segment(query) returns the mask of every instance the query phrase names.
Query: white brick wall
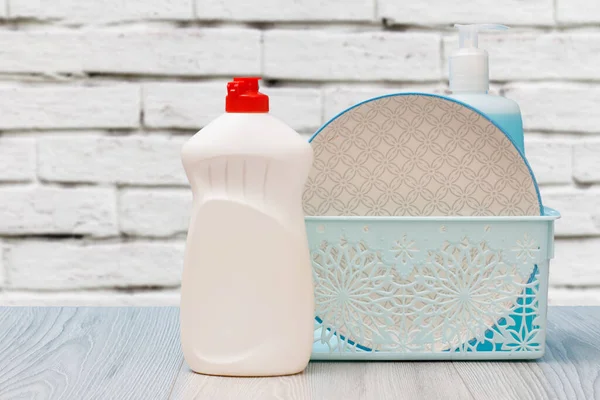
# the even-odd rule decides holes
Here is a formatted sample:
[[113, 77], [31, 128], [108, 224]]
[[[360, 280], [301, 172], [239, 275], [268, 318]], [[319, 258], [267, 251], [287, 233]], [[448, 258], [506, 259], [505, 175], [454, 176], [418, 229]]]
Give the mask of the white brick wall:
[[409, 75], [411, 80], [437, 80], [441, 74], [440, 58], [440, 35], [428, 33], [364, 32], [359, 33], [349, 32], [314, 31], [298, 30], [271, 30], [264, 33], [264, 76], [268, 78], [315, 80], [370, 80], [374, 81], [391, 80], [402, 81]]
[[140, 236], [167, 237], [179, 234], [185, 234], [188, 227], [192, 203], [191, 191], [184, 189], [148, 189], [137, 188], [122, 190], [119, 201], [120, 231], [130, 236]]
[[13, 129], [45, 129], [68, 128], [72, 129], [89, 128], [133, 128], [139, 126], [140, 100], [140, 89], [134, 85], [118, 85], [87, 87], [73, 87], [65, 85], [36, 85], [35, 87], [23, 86], [0, 88], [0, 129], [6, 130]]
[[600, 139], [584, 139], [577, 142], [574, 147], [574, 179], [579, 182], [589, 184], [600, 182]]
[[0, 137], [0, 180], [5, 182], [10, 181], [16, 182], [21, 181], [25, 182], [35, 180], [36, 171], [35, 148], [36, 144], [34, 138], [4, 137]]
[[551, 267], [550, 284], [554, 286], [582, 286], [588, 288], [600, 285], [600, 277], [597, 272], [597, 265], [595, 260], [597, 259], [596, 251], [600, 245], [600, 238], [574, 238], [557, 242], [555, 249], [555, 258]]
[[61, 290], [83, 288], [118, 288], [175, 287], [180, 283], [183, 253], [183, 243], [177, 242], [157, 243], [153, 242], [97, 243], [83, 243], [46, 241], [42, 242], [25, 240], [17, 243], [6, 243], [4, 258], [8, 278], [7, 287], [13, 289]]
[[559, 25], [566, 25], [589, 24], [600, 23], [600, 3], [593, 0], [556, 0], [556, 20]]
[[298, 1], [264, 0], [258, 3], [247, 1], [203, 0], [196, 0], [197, 17], [202, 20], [257, 21], [271, 22], [276, 21], [297, 21], [301, 22], [310, 21], [373, 21], [375, 16], [375, 6], [373, 1], [367, 0], [310, 0]]
[[11, 18], [27, 18], [39, 20], [46, 20], [71, 24], [93, 24], [123, 21], [150, 20], [191, 20], [193, 16], [193, 0], [146, 0], [137, 2], [118, 0], [63, 0], [55, 2], [44, 0], [17, 0], [11, 2]]
[[531, 165], [534, 171], [536, 179], [539, 185], [568, 185], [572, 182], [573, 176], [573, 140], [567, 137], [562, 138], [550, 137], [543, 135], [533, 133], [529, 133], [525, 143], [527, 160]]
[[458, 44], [451, 23], [498, 22], [515, 26], [510, 32], [483, 34], [479, 43], [490, 51], [492, 91], [513, 98], [521, 104], [526, 131], [526, 151], [547, 205], [557, 207], [564, 216], [556, 225], [556, 258], [551, 267], [550, 301], [554, 304], [600, 304], [600, 270], [595, 263], [600, 237], [600, 3], [596, 0], [474, 0], [469, 2], [373, 0], [268, 0], [260, 3], [231, 0], [61, 0], [0, 0], [0, 304], [134, 305], [177, 304], [184, 242], [192, 199], [178, 155], [186, 139], [223, 111], [225, 84], [232, 75], [262, 75], [264, 91], [271, 96], [272, 112], [302, 133], [309, 134], [342, 109], [368, 98], [400, 91], [447, 91], [447, 56]]
[[[0, 242], [0, 285], [4, 288], [6, 285], [6, 275], [4, 265], [4, 247], [2, 242]], [[0, 304], [2, 304], [1, 301]]]
[[[499, 2], [488, 0], [471, 0], [458, 3], [445, 0], [430, 0], [426, 2], [386, 0], [377, 0], [379, 17], [388, 19], [395, 24], [431, 25], [461, 23], [479, 23], [500, 22], [511, 25], [524, 25], [528, 26], [553, 25], [553, 5], [552, 0], [506, 0]], [[591, 6], [593, 0], [588, 2]]]
[[65, 188], [35, 186], [0, 187], [0, 235], [53, 234], [104, 236], [115, 236], [118, 232], [117, 226], [116, 195], [114, 188], [91, 187]]
[[236, 28], [222, 29], [148, 29], [144, 27], [136, 27], [131, 29], [114, 30], [110, 29], [42, 31], [18, 32], [3, 32], [0, 36], [0, 47], [4, 50], [0, 54], [0, 71], [13, 72], [44, 72], [130, 74], [177, 75], [199, 76], [203, 75], [260, 74], [260, 31]]
[[146, 289], [119, 291], [104, 290], [82, 291], [25, 291], [15, 290], [0, 292], [0, 304], [8, 306], [104, 306], [179, 306], [179, 301], [180, 297], [178, 289], [160, 289], [153, 288]]
[[183, 185], [187, 183], [180, 159], [180, 150], [188, 136], [175, 136], [171, 137], [160, 135], [144, 136], [140, 135], [126, 136], [107, 136], [92, 134], [76, 134], [66, 135], [57, 133], [47, 137], [41, 137], [38, 141], [38, 170], [39, 178], [47, 182], [92, 183], [109, 183], [139, 185]]
[[560, 210], [562, 218], [555, 223], [556, 236], [563, 237], [573, 237], [600, 236], [600, 190], [597, 188], [588, 188], [584, 189], [555, 187], [543, 187], [541, 191], [542, 196], [545, 203], [550, 205], [554, 208]]

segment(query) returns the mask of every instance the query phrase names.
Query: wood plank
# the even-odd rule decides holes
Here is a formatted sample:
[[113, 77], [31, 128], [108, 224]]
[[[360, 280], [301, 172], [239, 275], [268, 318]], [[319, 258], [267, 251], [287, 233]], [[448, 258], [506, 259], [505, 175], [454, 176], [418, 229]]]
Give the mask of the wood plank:
[[547, 347], [545, 356], [540, 361], [512, 362], [462, 362], [454, 363], [454, 367], [469, 389], [477, 398], [526, 399], [554, 398], [559, 399], [600, 399], [600, 307], [550, 307], [548, 314]]
[[550, 307], [549, 312], [547, 343], [548, 349], [540, 367], [544, 374], [548, 379], [552, 388], [559, 398], [578, 399], [600, 399], [600, 307]]
[[176, 399], [391, 399], [533, 399], [546, 398], [569, 399], [600, 399], [600, 307], [550, 307], [546, 356], [540, 361], [512, 362], [312, 362], [303, 374], [278, 378], [228, 378], [204, 376], [191, 372], [183, 360], [179, 344], [178, 310], [174, 308], [0, 308], [0, 398], [129, 399], [164, 399], [170, 397]]
[[[455, 372], [450, 363], [408, 362], [311, 362], [304, 373], [292, 376], [264, 378], [238, 378], [206, 376], [194, 373], [183, 363], [179, 377], [175, 384], [171, 399], [313, 399], [342, 399], [346, 400], [365, 399], [392, 399], [396, 400], [424, 398], [431, 399], [469, 399], [473, 398], [461, 380], [455, 380]], [[432, 382], [447, 383], [451, 384], [432, 384]]]
[[462, 362], [312, 362], [304, 373], [293, 377], [256, 379], [208, 377], [193, 373], [183, 364], [172, 394], [172, 399], [201, 399], [205, 398], [234, 399], [263, 399], [274, 398], [297, 399], [325, 399], [332, 398], [355, 399], [412, 399], [417, 398], [440, 399], [533, 399], [548, 398], [571, 399], [587, 399], [600, 398], [600, 346], [600, 308], [586, 307], [578, 308], [554, 307], [549, 310], [548, 336], [546, 356], [541, 361]]
[[179, 343], [178, 309], [174, 308], [33, 308], [3, 308], [0, 318], [0, 398], [73, 399], [162, 399], [167, 398], [183, 360]]
[[447, 400], [456, 399], [465, 400], [474, 398], [467, 387], [457, 376], [451, 362], [395, 362], [391, 361], [382, 363], [368, 363], [367, 373], [365, 377], [366, 387], [364, 399], [405, 399], [409, 400], [420, 399], [440, 399]]
[[517, 362], [513, 361], [491, 362], [482, 361], [470, 362], [453, 362], [457, 377], [454, 379], [461, 379], [476, 399], [540, 399], [555, 398], [550, 384], [538, 365], [535, 361]]
[[[217, 399], [221, 400], [236, 399], [252, 400], [257, 399], [263, 400], [272, 399], [311, 399], [310, 393], [308, 389], [306, 373], [281, 377], [242, 378], [209, 376], [194, 373], [184, 362], [180, 370], [178, 378], [175, 383], [170, 399]], [[352, 376], [352, 371], [347, 374]], [[351, 396], [346, 398], [350, 400]]]

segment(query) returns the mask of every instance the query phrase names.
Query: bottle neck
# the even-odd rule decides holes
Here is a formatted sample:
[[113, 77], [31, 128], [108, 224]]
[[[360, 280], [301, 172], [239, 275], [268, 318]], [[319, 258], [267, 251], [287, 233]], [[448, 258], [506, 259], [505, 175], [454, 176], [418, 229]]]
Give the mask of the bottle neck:
[[472, 93], [485, 94], [489, 89], [489, 75], [488, 56], [485, 50], [474, 48], [463, 48], [452, 54], [449, 60], [449, 88], [454, 93]]

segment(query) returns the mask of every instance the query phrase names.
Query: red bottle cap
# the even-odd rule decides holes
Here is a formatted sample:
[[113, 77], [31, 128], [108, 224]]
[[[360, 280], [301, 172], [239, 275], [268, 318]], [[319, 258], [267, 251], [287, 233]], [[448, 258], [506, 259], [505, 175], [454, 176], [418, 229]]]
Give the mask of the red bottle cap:
[[259, 92], [259, 88], [258, 81], [262, 78], [256, 77], [237, 77], [227, 84], [226, 108], [226, 112], [231, 113], [267, 113], [269, 110], [269, 99], [267, 95]]

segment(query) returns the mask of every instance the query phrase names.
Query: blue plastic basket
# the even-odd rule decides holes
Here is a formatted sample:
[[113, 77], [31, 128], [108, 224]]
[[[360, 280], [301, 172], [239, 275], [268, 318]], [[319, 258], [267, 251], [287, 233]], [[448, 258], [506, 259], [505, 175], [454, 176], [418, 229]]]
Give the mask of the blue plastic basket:
[[409, 360], [474, 359], [531, 359], [543, 356], [545, 347], [546, 317], [549, 261], [553, 256], [554, 221], [561, 215], [554, 210], [545, 207], [543, 216], [507, 217], [305, 217], [313, 268], [316, 304], [315, 332], [312, 360]]

